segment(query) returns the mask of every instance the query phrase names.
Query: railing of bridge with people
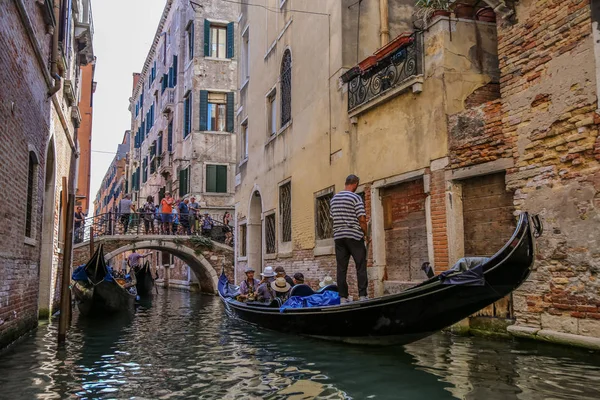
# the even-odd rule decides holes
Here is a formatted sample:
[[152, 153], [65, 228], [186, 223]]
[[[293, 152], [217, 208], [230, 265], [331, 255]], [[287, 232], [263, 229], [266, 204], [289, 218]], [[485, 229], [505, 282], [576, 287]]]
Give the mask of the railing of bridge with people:
[[86, 218], [79, 227], [75, 227], [74, 236], [75, 244], [89, 241], [91, 236], [98, 238], [103, 236], [126, 235], [138, 236], [151, 235], [175, 235], [186, 236], [199, 235], [209, 238], [213, 241], [233, 246], [234, 239], [233, 235], [234, 231], [232, 226], [225, 224], [219, 220], [223, 216], [215, 214], [191, 215], [134, 212], [123, 214], [109, 212]]

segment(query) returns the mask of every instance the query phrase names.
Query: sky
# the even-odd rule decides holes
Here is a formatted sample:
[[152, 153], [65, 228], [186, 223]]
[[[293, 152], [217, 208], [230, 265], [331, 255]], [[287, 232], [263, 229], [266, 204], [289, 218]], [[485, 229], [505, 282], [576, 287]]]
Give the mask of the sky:
[[[91, 183], [90, 202], [94, 200], [105, 173], [114, 157], [118, 144], [122, 141], [125, 130], [130, 129], [129, 99], [132, 91], [132, 72], [141, 72], [145, 59], [155, 35], [166, 0], [92, 0], [94, 24], [94, 52], [97, 58], [95, 76], [97, 87], [94, 97], [92, 137]], [[99, 153], [98, 151], [107, 152], [112, 154]], [[93, 214], [91, 208], [89, 214]]]

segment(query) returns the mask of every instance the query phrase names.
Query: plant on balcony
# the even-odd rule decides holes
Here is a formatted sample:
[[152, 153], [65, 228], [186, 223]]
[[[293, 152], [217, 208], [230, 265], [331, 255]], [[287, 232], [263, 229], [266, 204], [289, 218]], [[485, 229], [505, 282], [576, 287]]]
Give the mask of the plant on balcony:
[[416, 0], [415, 6], [416, 6], [415, 16], [424, 21], [430, 20], [432, 18], [438, 16], [450, 16], [450, 7], [454, 1], [452, 0]]

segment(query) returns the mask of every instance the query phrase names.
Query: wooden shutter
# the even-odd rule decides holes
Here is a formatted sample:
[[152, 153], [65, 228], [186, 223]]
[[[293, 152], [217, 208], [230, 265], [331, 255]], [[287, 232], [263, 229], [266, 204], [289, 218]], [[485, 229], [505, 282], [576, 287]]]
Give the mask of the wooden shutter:
[[199, 131], [206, 131], [208, 123], [208, 91], [202, 89], [200, 92], [199, 105]]
[[212, 193], [216, 192], [216, 186], [217, 186], [216, 182], [217, 176], [216, 165], [207, 165], [206, 168], [206, 192]]
[[177, 84], [178, 65], [178, 57], [179, 56], [175, 55], [173, 57], [173, 86], [174, 88]]
[[188, 95], [185, 99], [184, 108], [184, 128], [183, 137], [186, 138], [189, 134], [191, 131], [191, 110], [192, 98], [192, 94], [190, 91]]
[[234, 23], [232, 22], [227, 25], [226, 42], [227, 40], [226, 47], [226, 57], [230, 59], [234, 58]]
[[205, 19], [204, 24], [204, 54], [205, 58], [210, 56], [210, 23], [209, 21]]
[[172, 146], [173, 140], [173, 121], [171, 121], [168, 126], [168, 143], [167, 150], [170, 152], [174, 151], [173, 150]]
[[229, 92], [228, 94], [227, 92], [226, 111], [226, 131], [229, 132], [233, 133], [234, 131], [234, 94], [233, 92]]
[[216, 192], [219, 193], [227, 193], [227, 166], [222, 165], [218, 165], [217, 167], [216, 165]]
[[188, 176], [189, 168], [184, 169], [180, 170], [179, 175], [179, 196], [181, 197], [185, 196], [188, 192]]

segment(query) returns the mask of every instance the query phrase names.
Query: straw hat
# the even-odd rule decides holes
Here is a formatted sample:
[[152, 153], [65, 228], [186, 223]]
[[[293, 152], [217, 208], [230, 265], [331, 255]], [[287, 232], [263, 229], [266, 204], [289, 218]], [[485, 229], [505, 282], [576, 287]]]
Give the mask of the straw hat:
[[328, 276], [326, 276], [319, 284], [320, 288], [331, 285], [336, 284], [332, 277]]
[[265, 271], [260, 274], [264, 277], [274, 277], [275, 275], [275, 274], [272, 267], [270, 265], [263, 270]]
[[291, 287], [289, 283], [287, 283], [284, 277], [278, 277], [272, 282], [271, 283], [271, 288], [276, 291], [278, 292], [282, 292], [284, 293], [289, 291]]
[[247, 266], [244, 271], [244, 273], [253, 272], [255, 272], [254, 268], [253, 268], [249, 266]]

